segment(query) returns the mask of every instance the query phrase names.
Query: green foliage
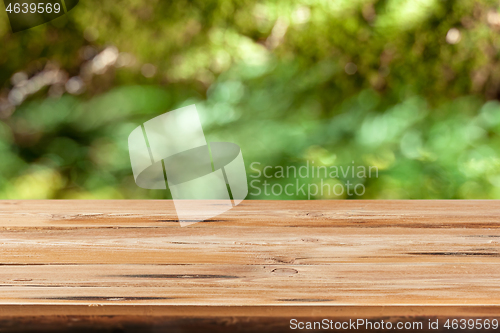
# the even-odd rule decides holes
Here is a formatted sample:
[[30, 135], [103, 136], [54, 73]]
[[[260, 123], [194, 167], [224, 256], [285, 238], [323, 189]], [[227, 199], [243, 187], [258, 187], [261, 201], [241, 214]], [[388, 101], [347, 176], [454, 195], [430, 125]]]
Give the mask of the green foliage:
[[307, 177], [298, 181], [302, 184], [363, 184], [367, 191], [361, 195], [256, 194], [251, 188], [249, 198], [274, 199], [352, 198], [417, 199], [500, 198], [500, 105], [496, 100], [500, 94], [500, 71], [498, 66], [500, 18], [497, 1], [380, 0], [291, 1], [197, 1], [121, 0], [112, 2], [83, 1], [67, 15], [42, 26], [12, 35], [6, 19], [0, 22], [0, 158], [0, 198], [169, 198], [168, 191], [142, 190], [134, 184], [127, 148], [127, 137], [133, 128], [156, 115], [196, 102], [208, 141], [233, 141], [241, 146], [250, 181], [256, 180], [284, 186], [297, 179], [258, 176], [257, 169], [308, 165], [377, 167], [379, 177], [361, 178], [346, 174], [335, 178]]

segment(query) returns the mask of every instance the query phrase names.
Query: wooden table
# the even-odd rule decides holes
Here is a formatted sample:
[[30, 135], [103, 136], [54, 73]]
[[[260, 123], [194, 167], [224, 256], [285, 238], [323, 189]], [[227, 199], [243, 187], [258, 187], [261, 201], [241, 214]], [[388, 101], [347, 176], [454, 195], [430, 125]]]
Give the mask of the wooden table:
[[118, 328], [129, 331], [151, 328], [162, 332], [169, 328], [187, 331], [260, 331], [267, 332], [290, 331], [290, 320], [305, 321], [328, 319], [343, 320], [363, 318], [373, 320], [422, 322], [425, 329], [429, 320], [459, 318], [500, 318], [500, 201], [247, 201], [215, 219], [180, 228], [172, 201], [0, 201], [0, 330], [16, 331], [19, 327], [60, 331], [91, 327], [105, 331]]

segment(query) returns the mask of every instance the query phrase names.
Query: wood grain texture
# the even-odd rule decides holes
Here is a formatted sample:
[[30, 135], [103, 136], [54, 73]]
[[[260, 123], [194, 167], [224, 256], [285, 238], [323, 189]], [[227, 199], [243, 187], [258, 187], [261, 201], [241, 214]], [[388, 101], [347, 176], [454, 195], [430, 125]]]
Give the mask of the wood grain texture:
[[180, 228], [172, 201], [123, 201], [0, 201], [0, 316], [51, 315], [82, 315], [216, 317], [359, 316], [428, 316], [465, 315], [490, 316], [500, 312], [500, 264], [500, 201], [247, 201], [214, 219]]

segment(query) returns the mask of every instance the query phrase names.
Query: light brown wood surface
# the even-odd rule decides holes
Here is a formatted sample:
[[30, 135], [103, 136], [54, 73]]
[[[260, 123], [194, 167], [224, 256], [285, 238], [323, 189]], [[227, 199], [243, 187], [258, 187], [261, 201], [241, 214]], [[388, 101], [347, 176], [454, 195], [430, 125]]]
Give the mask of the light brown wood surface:
[[184, 317], [239, 316], [281, 317], [294, 316], [396, 316], [497, 315], [500, 308], [500, 201], [247, 201], [212, 220], [180, 228], [172, 201], [0, 201], [0, 316], [55, 315], [180, 316]]

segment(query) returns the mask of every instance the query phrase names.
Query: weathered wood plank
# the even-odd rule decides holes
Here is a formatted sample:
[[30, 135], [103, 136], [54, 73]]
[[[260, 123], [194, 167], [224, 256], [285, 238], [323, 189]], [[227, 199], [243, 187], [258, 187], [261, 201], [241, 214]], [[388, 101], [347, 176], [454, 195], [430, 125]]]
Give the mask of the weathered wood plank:
[[369, 316], [434, 316], [474, 314], [484, 316], [496, 314], [500, 308], [500, 201], [247, 201], [213, 220], [181, 228], [171, 201], [0, 201], [0, 316], [19, 316], [27, 311], [42, 315], [94, 315], [139, 316], [143, 315], [196, 317], [227, 316], [271, 317], [302, 316], [347, 316], [363, 314]]

